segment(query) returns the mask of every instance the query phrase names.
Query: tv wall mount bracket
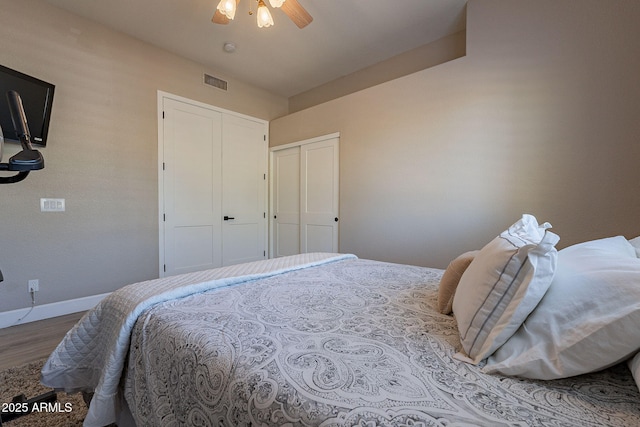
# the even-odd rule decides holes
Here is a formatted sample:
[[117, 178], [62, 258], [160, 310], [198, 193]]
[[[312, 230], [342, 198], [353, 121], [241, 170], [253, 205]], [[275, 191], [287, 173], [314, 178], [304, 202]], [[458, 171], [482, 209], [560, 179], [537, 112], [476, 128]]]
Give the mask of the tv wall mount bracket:
[[[44, 160], [40, 152], [34, 149], [31, 143], [31, 137], [23, 107], [22, 100], [18, 93], [14, 91], [8, 91], [6, 95], [8, 100], [10, 113], [16, 134], [22, 147], [22, 150], [10, 158], [7, 163], [0, 163], [0, 167], [0, 171], [6, 171], [17, 172], [17, 174], [10, 176], [0, 176], [0, 184], [7, 184], [19, 182], [25, 179], [31, 171], [36, 170], [44, 169]], [[2, 153], [4, 140], [1, 128], [0, 130], [0, 162], [2, 161]]]

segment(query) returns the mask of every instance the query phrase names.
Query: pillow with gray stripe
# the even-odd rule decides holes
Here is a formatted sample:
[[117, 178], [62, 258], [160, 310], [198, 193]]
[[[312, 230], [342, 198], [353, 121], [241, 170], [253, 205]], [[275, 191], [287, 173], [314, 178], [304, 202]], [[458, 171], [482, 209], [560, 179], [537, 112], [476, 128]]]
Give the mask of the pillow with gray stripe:
[[458, 326], [462, 346], [466, 354], [464, 358], [474, 364], [478, 364], [492, 354], [512, 336], [538, 304], [548, 289], [552, 281], [557, 261], [557, 251], [555, 246], [559, 240], [559, 236], [547, 230], [552, 226], [548, 223], [539, 224], [533, 215], [525, 214], [522, 218], [482, 248], [461, 277], [453, 301], [453, 310]]

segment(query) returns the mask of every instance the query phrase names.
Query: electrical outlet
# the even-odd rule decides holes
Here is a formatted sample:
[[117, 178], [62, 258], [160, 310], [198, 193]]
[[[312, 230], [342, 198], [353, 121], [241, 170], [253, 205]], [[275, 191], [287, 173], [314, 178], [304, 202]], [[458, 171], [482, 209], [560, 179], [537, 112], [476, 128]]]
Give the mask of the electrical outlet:
[[39, 291], [39, 280], [37, 279], [33, 279], [28, 281], [28, 292], [30, 293]]

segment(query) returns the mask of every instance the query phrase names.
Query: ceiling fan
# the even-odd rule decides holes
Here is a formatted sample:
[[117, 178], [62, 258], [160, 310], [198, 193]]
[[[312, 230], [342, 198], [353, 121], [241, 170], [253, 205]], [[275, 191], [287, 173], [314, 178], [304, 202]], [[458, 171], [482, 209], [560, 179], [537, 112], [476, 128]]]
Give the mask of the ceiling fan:
[[[311, 23], [313, 19], [311, 15], [299, 4], [297, 0], [269, 0], [270, 5], [274, 8], [281, 8], [284, 13], [301, 29]], [[225, 25], [229, 23], [234, 18], [236, 9], [241, 0], [220, 0], [215, 13], [212, 18], [212, 22]], [[257, 22], [259, 27], [268, 27], [273, 25], [273, 20], [268, 8], [265, 4], [264, 0], [257, 0], [258, 4], [257, 15]], [[253, 13], [250, 6], [249, 13], [251, 16]]]

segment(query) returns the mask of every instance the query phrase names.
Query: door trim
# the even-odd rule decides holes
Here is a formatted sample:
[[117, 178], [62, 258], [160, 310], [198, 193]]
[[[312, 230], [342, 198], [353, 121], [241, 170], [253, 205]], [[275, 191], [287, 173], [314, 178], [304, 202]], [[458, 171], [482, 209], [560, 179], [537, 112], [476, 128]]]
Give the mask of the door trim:
[[274, 194], [274, 152], [291, 148], [319, 142], [336, 138], [340, 139], [340, 131], [324, 135], [281, 145], [270, 147], [269, 152], [269, 203], [268, 210], [269, 214], [268, 228], [269, 232], [268, 243], [269, 258], [273, 258], [275, 255], [274, 223], [273, 218], [275, 208], [272, 195]]
[[[163, 166], [164, 162], [164, 138], [163, 109], [164, 99], [169, 99], [216, 111], [220, 113], [238, 117], [262, 123], [265, 125], [265, 147], [268, 147], [269, 141], [269, 121], [261, 119], [215, 106], [160, 90], [157, 90], [157, 109], [158, 161], [158, 238], [158, 245], [159, 263], [158, 267], [159, 277], [165, 277], [164, 267], [165, 263], [165, 246], [164, 215], [165, 211]], [[268, 185], [265, 179], [265, 211], [268, 211], [267, 198], [268, 200]], [[265, 227], [265, 240], [267, 251], [269, 250], [268, 233], [268, 227]]]
[[270, 148], [270, 152], [277, 151], [285, 149], [322, 141], [335, 138], [340, 138], [340, 132], [336, 132], [334, 133], [328, 134], [312, 138], [286, 144], [274, 146]]

